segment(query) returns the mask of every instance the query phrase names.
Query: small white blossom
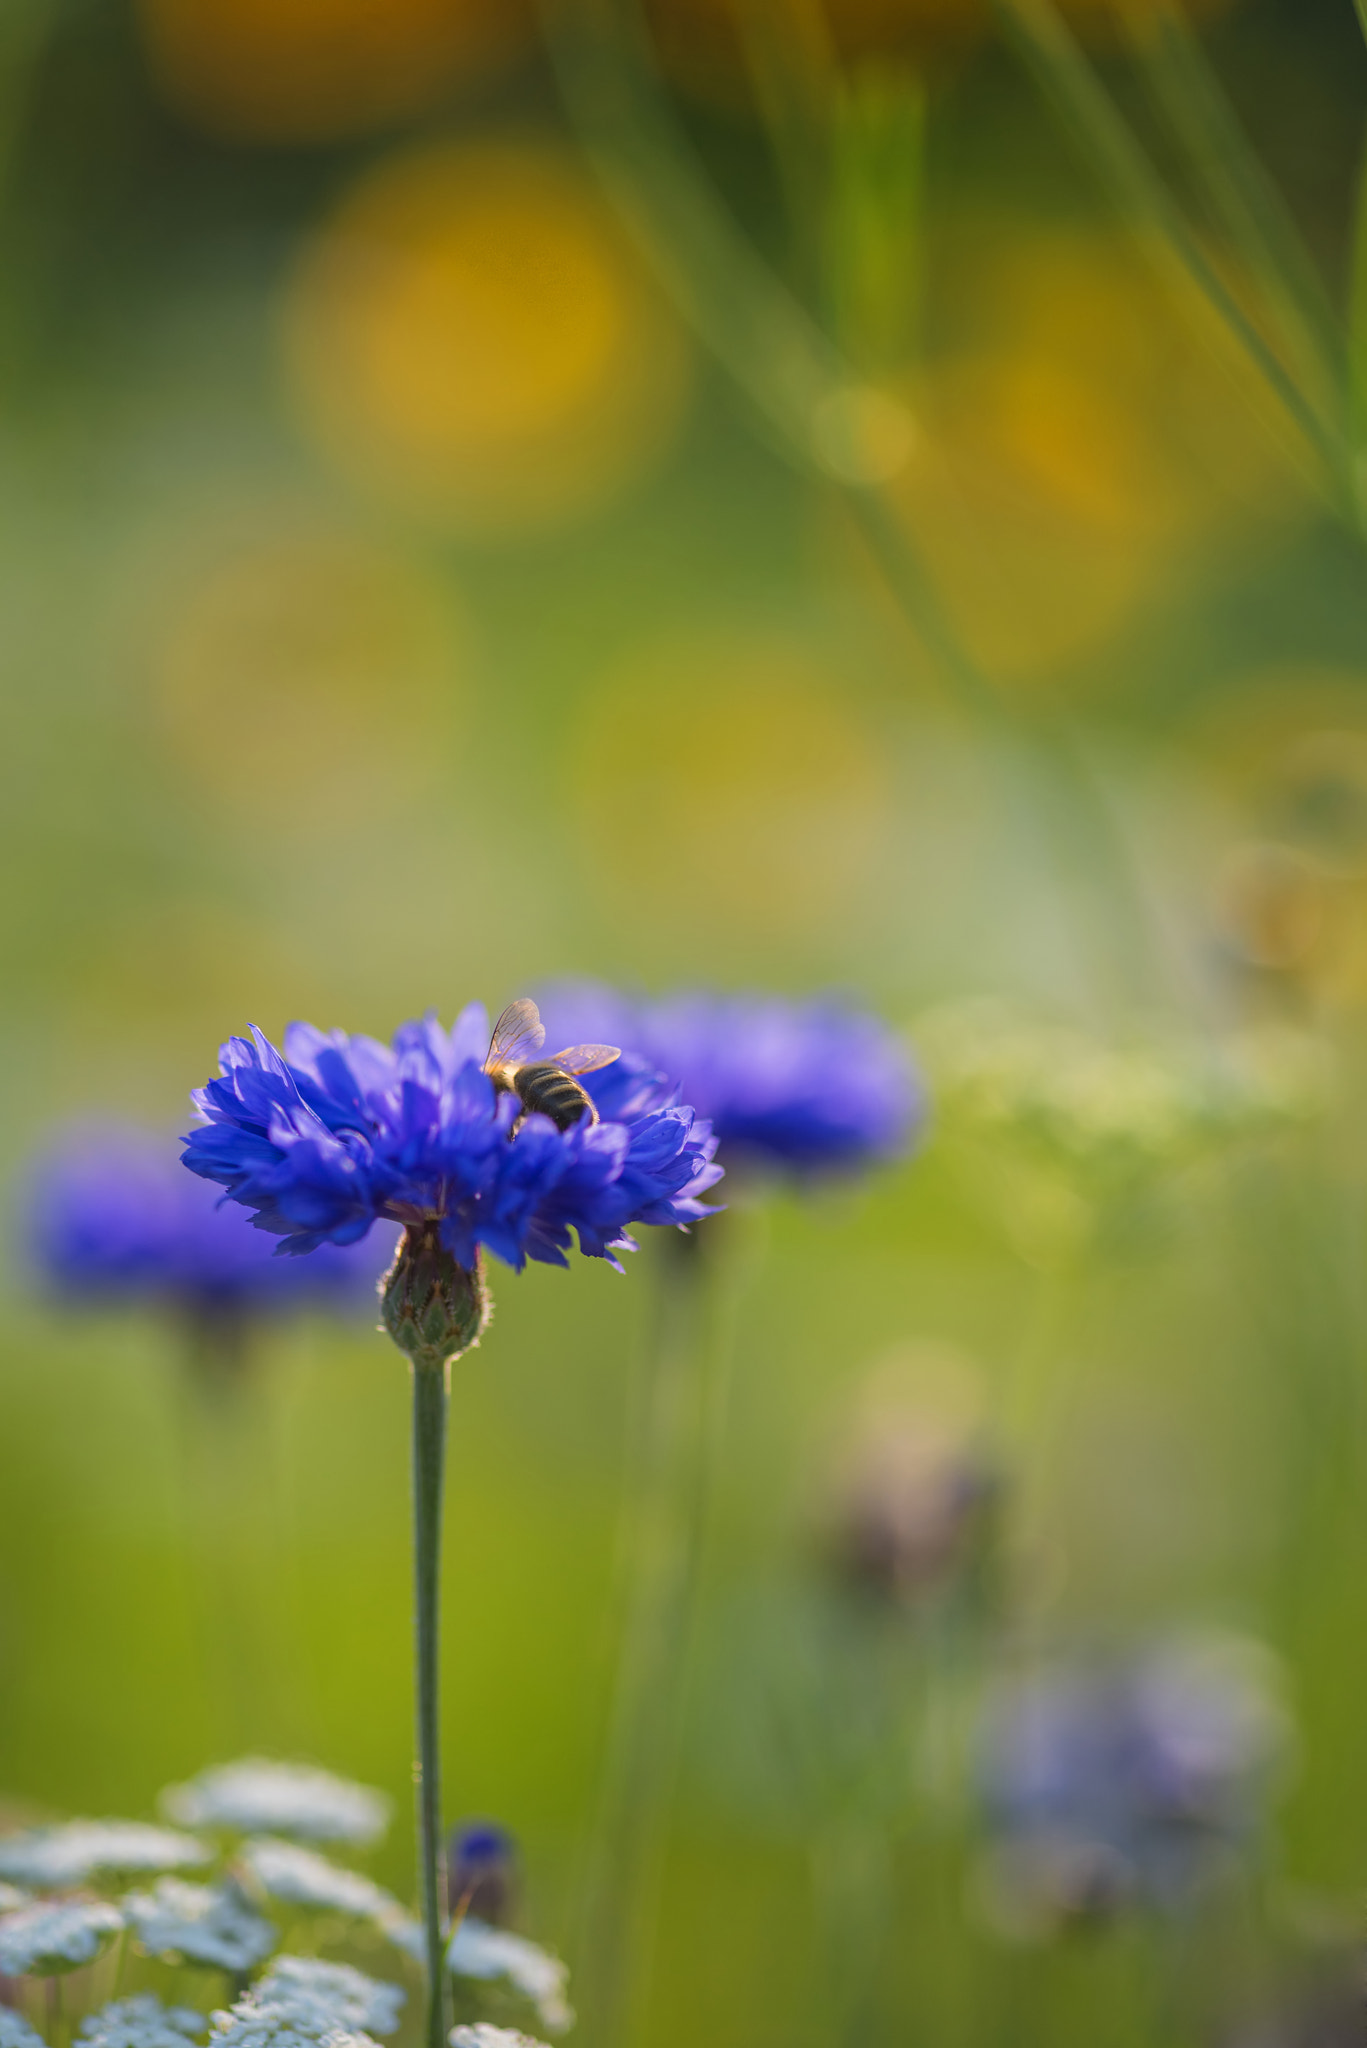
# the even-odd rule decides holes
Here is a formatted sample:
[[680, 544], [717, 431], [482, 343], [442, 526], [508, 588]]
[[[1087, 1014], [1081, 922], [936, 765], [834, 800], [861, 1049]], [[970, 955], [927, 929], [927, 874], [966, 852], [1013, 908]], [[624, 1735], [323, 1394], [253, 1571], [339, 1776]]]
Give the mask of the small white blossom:
[[183, 1826], [219, 1828], [245, 1834], [279, 1834], [311, 1840], [366, 1844], [378, 1838], [388, 1824], [389, 1803], [381, 1793], [316, 1768], [257, 1759], [248, 1759], [209, 1769], [187, 1784], [168, 1788], [162, 1799], [167, 1814]]
[[566, 1997], [568, 1970], [563, 1962], [523, 1937], [468, 1915], [458, 1926], [447, 1949], [447, 1966], [453, 1975], [484, 1980], [505, 1977], [534, 2004], [543, 2025], [553, 2031], [562, 2031], [573, 2024], [574, 2015]]
[[260, 2007], [316, 2008], [332, 2016], [335, 2025], [382, 2034], [397, 2031], [406, 1994], [401, 1986], [375, 1979], [348, 1965], [288, 1955], [278, 1958], [253, 1988], [252, 1997]]
[[20, 2015], [7, 2007], [0, 2004], [0, 2048], [46, 2048], [40, 2036]]
[[0, 1878], [40, 1888], [62, 1888], [79, 1885], [100, 1872], [136, 1873], [165, 1871], [201, 1865], [209, 1860], [209, 1849], [188, 1835], [144, 1823], [113, 1820], [91, 1821], [79, 1820], [0, 1839]]
[[46, 1976], [60, 1974], [91, 1961], [123, 1927], [123, 1917], [115, 1907], [100, 1901], [62, 1901], [27, 1905], [0, 1917], [0, 1975], [17, 1976], [31, 1974]]
[[172, 1956], [235, 1972], [247, 1970], [269, 1953], [279, 1937], [271, 1922], [254, 1912], [233, 1885], [206, 1886], [164, 1877], [151, 1892], [129, 1894], [122, 1902], [123, 1911], [144, 1950], [152, 1956]]
[[260, 2006], [249, 1996], [228, 2010], [214, 2013], [208, 2048], [379, 2048], [367, 2034], [343, 2029], [322, 2008], [287, 2005]]
[[265, 1837], [244, 1844], [242, 1861], [267, 1895], [280, 1901], [335, 1912], [370, 1921], [387, 1933], [407, 1920], [403, 1909], [393, 1896], [365, 1876], [335, 1864], [314, 1851], [294, 1844]]
[[543, 2044], [520, 2032], [499, 2027], [487, 2022], [459, 2025], [449, 2035], [450, 2048], [545, 2048]]
[[6, 1913], [30, 1902], [30, 1894], [11, 1884], [0, 1881], [0, 1913]]
[[190, 2008], [165, 2008], [156, 1996], [145, 1994], [113, 2003], [84, 2021], [77, 2036], [77, 2048], [187, 2048], [187, 2044], [203, 2034], [208, 2024], [204, 2015]]

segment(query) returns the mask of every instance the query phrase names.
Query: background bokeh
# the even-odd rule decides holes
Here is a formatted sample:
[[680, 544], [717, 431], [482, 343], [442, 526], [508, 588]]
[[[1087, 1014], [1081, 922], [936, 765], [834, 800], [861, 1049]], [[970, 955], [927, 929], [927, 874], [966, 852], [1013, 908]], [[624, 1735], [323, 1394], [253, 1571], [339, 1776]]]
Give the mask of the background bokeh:
[[[761, 1781], [752, 1704], [785, 1687], [783, 1604], [810, 1564], [832, 1454], [880, 1374], [916, 1403], [953, 1384], [1017, 1478], [1021, 1603], [1033, 1639], [1105, 1641], [1203, 1623], [1256, 1635], [1279, 1654], [1298, 1737], [1276, 1810], [1277, 1939], [1344, 1927], [1367, 1873], [1363, 1028], [1367, 986], [1367, 556], [1349, 488], [1308, 431], [1348, 332], [1367, 55], [1349, 0], [1231, 0], [1185, 16], [1275, 198], [1266, 243], [1303, 250], [1284, 296], [1211, 208], [1149, 61], [1171, 10], [1080, 0], [1062, 10], [1080, 56], [1184, 215], [1215, 294], [1061, 115], [1014, 0], [653, 0], [645, 12], [457, 0], [11, 0], [0, 28], [0, 615], [5, 619], [0, 1119], [12, 1242], [0, 1330], [0, 1793], [16, 1813], [148, 1811], [158, 1785], [248, 1748], [307, 1757], [407, 1797], [410, 1706], [405, 1375], [366, 1323], [283, 1322], [260, 1341], [246, 1450], [214, 1541], [241, 1606], [232, 1658], [203, 1641], [175, 1331], [147, 1315], [64, 1312], [40, 1297], [22, 1260], [24, 1165], [53, 1123], [93, 1111], [177, 1130], [227, 1033], [296, 1016], [382, 1034], [424, 1008], [502, 1002], [554, 976], [852, 993], [919, 1043], [944, 1096], [922, 1156], [854, 1188], [745, 1197], [714, 1227], [733, 1369], [650, 2002], [651, 2043], [828, 2041], [817, 1974], [823, 1826], [793, 1788]], [[570, 1952], [612, 1666], [612, 1549], [633, 1361], [647, 1338], [659, 1245], [631, 1267], [499, 1276], [495, 1334], [458, 1371], [448, 1538], [448, 1807], [501, 1819], [523, 1843], [530, 1927]], [[911, 2032], [949, 2047], [1003, 2037], [1133, 2044], [1165, 2039], [1126, 1932], [1044, 1955], [996, 1939], [934, 1808], [899, 1831], [892, 1998]], [[1065, 1031], [1031, 1055], [1055, 1073], [1139, 1044], [1160, 1064], [1278, 1033], [1292, 1108], [1219, 1142], [1124, 1124], [1120, 1156], [1028, 1123], [1018, 1077], [984, 1109], [972, 1053], [1022, 1017]], [[412, 1870], [400, 1826], [375, 1870], [406, 1895]]]

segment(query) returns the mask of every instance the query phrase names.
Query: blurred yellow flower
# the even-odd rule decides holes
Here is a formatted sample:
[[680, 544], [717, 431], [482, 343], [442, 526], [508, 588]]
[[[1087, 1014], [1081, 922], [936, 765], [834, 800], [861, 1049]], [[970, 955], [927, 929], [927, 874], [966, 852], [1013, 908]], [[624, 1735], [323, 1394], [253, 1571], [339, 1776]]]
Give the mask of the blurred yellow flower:
[[655, 460], [677, 427], [690, 382], [688, 346], [612, 216], [573, 158], [547, 144], [504, 142], [420, 148], [383, 162], [353, 189], [302, 259], [285, 307], [285, 345], [301, 417], [326, 453], [351, 477], [408, 513], [460, 531], [518, 531], [574, 519], [616, 496]]
[[167, 98], [197, 126], [236, 141], [267, 144], [324, 142], [388, 124], [438, 103], [458, 82], [499, 67], [532, 40], [534, 12], [529, 0], [137, 0], [151, 68]]
[[311, 829], [322, 815], [366, 816], [410, 802], [433, 782], [459, 681], [461, 633], [447, 585], [407, 557], [349, 534], [301, 527], [280, 531], [228, 553], [188, 591], [165, 623], [157, 664], [158, 697], [164, 732], [195, 784], [245, 810], [264, 807], [284, 828]]
[[619, 665], [590, 699], [576, 722], [576, 757], [568, 781], [586, 842], [617, 886], [649, 895], [659, 916], [682, 912], [725, 924], [810, 933], [820, 920], [843, 910], [868, 882], [888, 823], [889, 781], [874, 738], [842, 683], [797, 648], [757, 639], [648, 647]]
[[1302, 515], [1305, 495], [1288, 458], [1251, 408], [1247, 377], [1205, 326], [1200, 306], [1173, 305], [1127, 245], [1096, 232], [1027, 231], [1002, 221], [959, 236], [969, 263], [945, 282], [948, 325], [959, 346], [929, 369], [912, 399], [921, 430], [889, 488], [891, 500], [929, 564], [965, 645], [992, 675], [1008, 680], [1034, 679], [1095, 650], [1124, 625], [1137, 604], [1214, 550], [1243, 546], [1272, 522]]

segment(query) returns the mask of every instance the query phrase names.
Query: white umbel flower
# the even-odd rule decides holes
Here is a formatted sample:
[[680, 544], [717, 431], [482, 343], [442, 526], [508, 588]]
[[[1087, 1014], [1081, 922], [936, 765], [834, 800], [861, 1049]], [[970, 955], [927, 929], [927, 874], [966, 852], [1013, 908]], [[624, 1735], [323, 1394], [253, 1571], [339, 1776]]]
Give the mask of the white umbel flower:
[[215, 2012], [208, 2048], [379, 2048], [369, 2035], [340, 2027], [319, 2009], [277, 2005], [260, 2007], [248, 1996], [228, 2011]]
[[175, 1870], [202, 1865], [211, 1859], [209, 1849], [189, 1835], [145, 1823], [114, 1820], [79, 1820], [60, 1825], [35, 1829], [0, 1839], [0, 1878], [41, 1889], [74, 1887], [101, 1873], [133, 1874]]
[[201, 2037], [209, 2024], [204, 2015], [190, 2008], [167, 2008], [153, 1995], [145, 1994], [113, 2003], [83, 2021], [77, 2036], [77, 2048], [187, 2048], [187, 2044]]
[[277, 1958], [254, 1987], [251, 1995], [259, 2006], [315, 2007], [332, 2015], [338, 2025], [383, 2035], [397, 2031], [406, 1994], [401, 1986], [372, 1978], [349, 1965], [289, 1955]]
[[458, 2025], [449, 2035], [450, 2048], [545, 2048], [545, 2045], [522, 2033], [502, 2028], [487, 2022]]
[[574, 2015], [566, 1996], [569, 1969], [562, 1961], [523, 1937], [469, 1915], [458, 1926], [447, 1949], [447, 1966], [453, 1975], [482, 1980], [506, 1978], [534, 2004], [542, 2024], [552, 2031], [562, 2031], [573, 2025]]
[[206, 1886], [164, 1877], [151, 1892], [129, 1894], [122, 1902], [122, 1909], [142, 1948], [151, 1956], [174, 1957], [235, 1972], [248, 1970], [274, 1949], [278, 1936], [272, 1923], [254, 1911], [232, 1884]]
[[286, 1835], [313, 1841], [367, 1844], [379, 1838], [389, 1822], [389, 1801], [379, 1792], [312, 1767], [251, 1758], [209, 1769], [184, 1785], [169, 1787], [161, 1797], [165, 1812], [182, 1826], [221, 1829], [244, 1834]]
[[90, 1962], [125, 1925], [118, 1909], [102, 1901], [56, 1901], [27, 1905], [0, 1917], [0, 1975], [58, 1975]]
[[0, 2006], [0, 2048], [46, 2048], [40, 2036], [19, 2014], [5, 2006]]
[[247, 1870], [268, 1896], [283, 1902], [346, 1915], [369, 1921], [387, 1933], [407, 1923], [407, 1914], [394, 1896], [361, 1874], [337, 1865], [316, 1852], [289, 1842], [263, 1837], [245, 1843], [240, 1856]]

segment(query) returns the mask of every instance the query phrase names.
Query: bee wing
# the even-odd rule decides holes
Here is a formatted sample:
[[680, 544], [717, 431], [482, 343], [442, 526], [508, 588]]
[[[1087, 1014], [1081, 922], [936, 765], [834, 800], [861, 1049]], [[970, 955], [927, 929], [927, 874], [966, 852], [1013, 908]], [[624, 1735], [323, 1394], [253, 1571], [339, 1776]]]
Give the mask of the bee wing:
[[501, 1068], [515, 1069], [529, 1061], [544, 1045], [545, 1033], [535, 1001], [524, 997], [508, 1005], [495, 1024], [485, 1065], [486, 1071]]
[[611, 1063], [620, 1057], [620, 1048], [603, 1044], [589, 1043], [567, 1048], [551, 1057], [550, 1063], [566, 1074], [577, 1076], [595, 1071]]

